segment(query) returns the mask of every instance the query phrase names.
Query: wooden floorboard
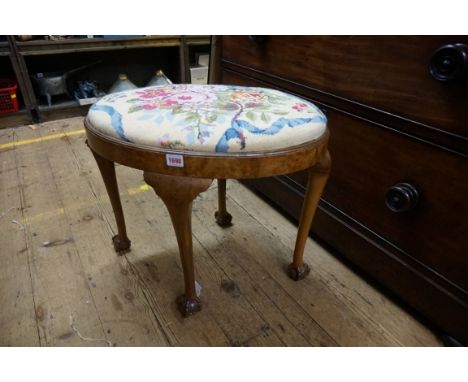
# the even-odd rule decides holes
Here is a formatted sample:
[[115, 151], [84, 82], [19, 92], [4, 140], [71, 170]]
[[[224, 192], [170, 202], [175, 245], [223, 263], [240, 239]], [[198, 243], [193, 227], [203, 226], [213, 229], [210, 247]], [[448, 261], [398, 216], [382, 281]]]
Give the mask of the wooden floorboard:
[[[41, 345], [102, 345], [102, 341], [88, 341], [83, 343], [75, 333], [73, 327], [85, 337], [100, 339], [106, 338], [100, 318], [92, 301], [91, 288], [84, 273], [67, 217], [66, 206], [57, 186], [62, 180], [60, 175], [54, 172], [50, 161], [51, 147], [61, 143], [57, 140], [37, 144], [25, 145], [15, 148], [24, 205], [24, 224], [30, 252], [31, 275], [37, 320]], [[35, 139], [41, 136], [41, 130], [19, 129], [16, 133], [19, 140]], [[48, 213], [59, 210], [65, 212], [47, 219]]]
[[[366, 318], [367, 323], [385, 332], [387, 337], [393, 338], [393, 341], [403, 346], [422, 346], [430, 344], [435, 345], [439, 343], [432, 332], [420, 324], [420, 322], [411, 315], [406, 313], [400, 306], [394, 303], [339, 261], [322, 248], [313, 240], [309, 240], [305, 252], [306, 261], [312, 266], [312, 273], [316, 279], [325, 285], [337, 298], [345, 303], [349, 309]], [[236, 182], [231, 182], [230, 187], [230, 199], [235, 203], [240, 206], [260, 224], [267, 229], [282, 243], [288, 248], [293, 248], [297, 227], [288, 220], [282, 219], [280, 214], [265, 202], [257, 198], [246, 188]]]
[[[26, 236], [26, 229], [21, 225], [24, 218], [23, 212], [24, 204], [18, 175], [19, 171], [17, 164], [16, 154], [13, 148], [0, 152], [0, 254], [0, 307], [0, 345], [13, 346], [39, 346], [39, 335], [35, 312], [35, 307], [29, 263], [30, 249]], [[0, 136], [0, 144], [8, 144], [14, 142], [16, 136], [13, 129], [3, 130]]]
[[[74, 208], [66, 209], [65, 214], [82, 268], [91, 291], [91, 303], [95, 306], [106, 333], [112, 344], [118, 345], [123, 343], [127, 345], [150, 345], [154, 344], [163, 345], [169, 344], [171, 339], [164, 332], [154, 316], [137, 279], [125, 260], [116, 256], [112, 246], [108, 246], [108, 240], [102, 239], [114, 235], [107, 220], [103, 220], [103, 214], [92, 188], [86, 180], [86, 171], [79, 165], [70, 141], [65, 137], [67, 144], [61, 144], [54, 146], [57, 141], [47, 141], [50, 167], [57, 178], [62, 179], [57, 185], [57, 191], [65, 204]], [[76, 150], [81, 151], [87, 150], [81, 138]], [[42, 135], [47, 135], [49, 131], [45, 130]]]
[[165, 205], [143, 181], [141, 171], [117, 165], [117, 174], [132, 250], [123, 256], [116, 255], [110, 242], [116, 228], [113, 213], [94, 159], [86, 146], [81, 117], [30, 126], [2, 130], [0, 137], [0, 303], [0, 345], [17, 346], [386, 346], [439, 346], [440, 342], [432, 332], [395, 303], [350, 270], [310, 238], [307, 243], [304, 257], [313, 270], [306, 280], [292, 282], [283, 270], [292, 256], [296, 227], [267, 204], [237, 182], [229, 180], [227, 206], [234, 219], [233, 227], [223, 229], [216, 225], [213, 217], [217, 200], [215, 183], [193, 203], [193, 230], [196, 277], [202, 288], [203, 311], [187, 319], [181, 318], [174, 300], [183, 290], [182, 273], [175, 236]]

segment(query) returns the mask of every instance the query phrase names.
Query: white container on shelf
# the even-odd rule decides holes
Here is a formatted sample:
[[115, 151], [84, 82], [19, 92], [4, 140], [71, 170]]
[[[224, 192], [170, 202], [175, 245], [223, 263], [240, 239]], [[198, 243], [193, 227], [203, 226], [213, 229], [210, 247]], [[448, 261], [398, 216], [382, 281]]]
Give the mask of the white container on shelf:
[[155, 75], [146, 86], [149, 87], [151, 86], [168, 85], [172, 84], [172, 81], [166, 76], [162, 70], [157, 70], [156, 74]]
[[210, 55], [208, 54], [197, 54], [197, 64], [200, 66], [208, 66], [209, 64], [209, 59]]
[[128, 78], [126, 74], [119, 74], [118, 78], [114, 83], [108, 93], [110, 94], [133, 89], [137, 89], [137, 86], [131, 82]]
[[194, 84], [207, 84], [208, 80], [208, 66], [195, 66], [190, 68], [191, 79], [191, 83]]

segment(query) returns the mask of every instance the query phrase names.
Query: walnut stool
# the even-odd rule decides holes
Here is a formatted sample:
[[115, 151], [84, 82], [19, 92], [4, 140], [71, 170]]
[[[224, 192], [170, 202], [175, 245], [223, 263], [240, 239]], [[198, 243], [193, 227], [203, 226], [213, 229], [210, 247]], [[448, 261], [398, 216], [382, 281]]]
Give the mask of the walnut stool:
[[217, 178], [219, 206], [214, 218], [220, 226], [230, 226], [231, 216], [226, 210], [226, 179], [240, 179], [266, 177], [308, 169], [309, 178], [292, 262], [287, 271], [291, 279], [298, 280], [308, 275], [309, 267], [303, 261], [303, 252], [313, 217], [330, 171], [330, 158], [327, 150], [328, 134], [325, 116], [316, 106], [304, 100], [282, 92], [265, 88], [213, 85], [167, 85], [126, 91], [105, 96], [92, 106], [85, 121], [87, 141], [100, 169], [116, 218], [118, 233], [113, 239], [114, 249], [121, 254], [130, 249], [115, 173], [115, 162], [144, 171], [144, 180], [152, 187], [168, 208], [177, 238], [185, 281], [185, 294], [178, 298], [180, 310], [186, 317], [202, 309], [196, 292], [192, 248], [191, 213], [192, 202], [198, 194], [208, 189], [213, 180]]

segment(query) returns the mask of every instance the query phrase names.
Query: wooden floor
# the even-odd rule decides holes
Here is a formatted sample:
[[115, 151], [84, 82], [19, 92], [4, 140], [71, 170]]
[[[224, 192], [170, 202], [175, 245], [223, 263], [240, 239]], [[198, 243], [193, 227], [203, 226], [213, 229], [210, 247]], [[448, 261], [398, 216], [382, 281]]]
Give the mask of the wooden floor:
[[311, 239], [307, 242], [305, 257], [312, 269], [308, 278], [299, 282], [290, 281], [283, 269], [291, 257], [297, 227], [236, 181], [228, 181], [228, 209], [233, 216], [234, 225], [226, 230], [216, 226], [213, 214], [216, 209], [216, 188], [212, 188], [195, 200], [193, 215], [194, 250], [197, 278], [202, 287], [203, 311], [190, 318], [182, 319], [173, 300], [183, 291], [182, 273], [176, 241], [167, 211], [152, 190], [143, 182], [141, 172], [121, 166], [116, 167], [132, 249], [126, 256], [116, 257], [110, 240], [115, 231], [114, 217], [98, 169], [85, 143], [81, 117], [40, 125], [0, 130], [0, 345], [27, 346], [401, 346], [437, 346], [441, 343], [429, 330], [339, 262]]

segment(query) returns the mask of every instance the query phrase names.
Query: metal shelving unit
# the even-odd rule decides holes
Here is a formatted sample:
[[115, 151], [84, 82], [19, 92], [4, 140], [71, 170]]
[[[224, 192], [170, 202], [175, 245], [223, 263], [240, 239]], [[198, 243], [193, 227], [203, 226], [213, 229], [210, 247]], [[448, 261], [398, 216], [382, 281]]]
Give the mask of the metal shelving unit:
[[9, 56], [10, 52], [10, 50], [8, 42], [5, 42], [1, 41], [0, 44], [0, 56]]
[[[11, 126], [19, 125], [29, 123], [31, 119], [26, 106], [20, 104], [20, 109], [16, 112], [5, 114], [0, 114], [0, 128], [4, 127]], [[9, 41], [0, 41], [0, 57], [3, 57], [10, 61], [14, 72], [18, 82], [18, 74], [15, 68], [14, 62], [14, 57], [12, 54], [11, 47]], [[19, 83], [19, 89], [21, 86]]]
[[22, 55], [36, 55], [59, 54], [79, 52], [86, 52], [112, 50], [161, 47], [180, 46], [180, 36], [144, 36], [146, 37], [124, 38], [117, 39], [99, 38], [78, 38], [53, 41], [47, 40], [35, 40], [23, 42], [15, 42], [18, 48], [18, 52]]
[[82, 115], [86, 114], [89, 106], [80, 106], [76, 101], [70, 100], [63, 101], [51, 106], [41, 104], [37, 97], [32, 84], [28, 62], [29, 58], [35, 56], [58, 55], [65, 54], [115, 51], [131, 49], [167, 48], [176, 47], [179, 51], [178, 62], [180, 74], [180, 82], [189, 82], [190, 74], [188, 58], [189, 46], [211, 45], [211, 36], [156, 36], [109, 38], [73, 38], [53, 41], [47, 40], [35, 40], [22, 42], [18, 41], [12, 36], [8, 36], [8, 42], [0, 42], [0, 56], [9, 56], [18, 82], [19, 87], [24, 99], [25, 106], [20, 112], [0, 116], [0, 128], [22, 124]]

